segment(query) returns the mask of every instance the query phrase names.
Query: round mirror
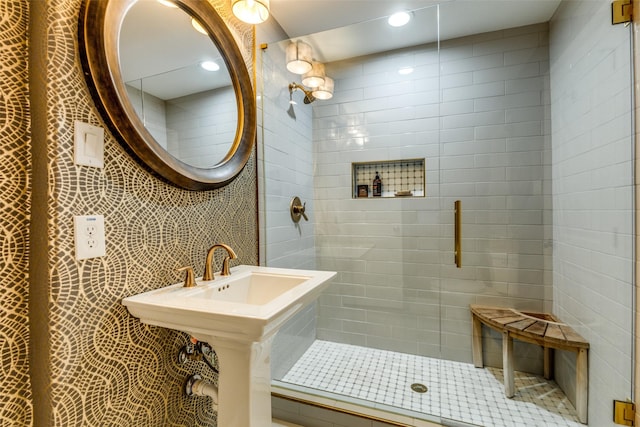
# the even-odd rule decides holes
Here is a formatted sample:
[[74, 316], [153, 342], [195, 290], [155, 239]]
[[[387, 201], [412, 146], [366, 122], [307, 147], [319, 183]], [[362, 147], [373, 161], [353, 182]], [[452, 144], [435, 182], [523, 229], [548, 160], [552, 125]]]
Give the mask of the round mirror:
[[242, 170], [252, 151], [256, 133], [255, 101], [250, 77], [242, 55], [226, 25], [209, 2], [198, 0], [85, 0], [80, 19], [79, 36], [83, 66], [92, 94], [110, 129], [138, 160], [160, 176], [181, 187], [196, 190], [216, 188], [228, 183]]

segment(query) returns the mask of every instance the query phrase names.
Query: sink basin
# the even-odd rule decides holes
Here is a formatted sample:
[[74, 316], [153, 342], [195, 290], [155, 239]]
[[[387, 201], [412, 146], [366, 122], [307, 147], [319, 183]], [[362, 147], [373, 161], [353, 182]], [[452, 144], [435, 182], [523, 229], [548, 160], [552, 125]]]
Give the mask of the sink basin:
[[263, 273], [250, 271], [242, 277], [234, 277], [229, 281], [228, 285], [212, 287], [199, 290], [193, 297], [213, 300], [218, 301], [223, 301], [253, 305], [264, 305], [269, 303], [286, 292], [291, 290], [311, 278], [308, 276], [292, 276], [280, 274], [268, 273]]
[[144, 323], [169, 328], [187, 333], [199, 340], [209, 343], [216, 352], [220, 367], [219, 383], [218, 426], [271, 427], [270, 370], [270, 350], [274, 335], [285, 322], [318, 297], [321, 291], [327, 287], [335, 272], [289, 269], [242, 265], [232, 268], [230, 276], [215, 275], [212, 281], [196, 280], [197, 287], [185, 288], [179, 283], [126, 298], [122, 302], [133, 316], [137, 317]]
[[245, 265], [232, 268], [230, 276], [215, 275], [212, 281], [196, 280], [197, 287], [185, 288], [179, 283], [126, 298], [122, 302], [128, 309], [130, 313], [145, 323], [186, 332], [203, 341], [210, 337], [227, 338], [242, 341], [259, 341], [275, 333], [280, 326], [307, 304], [316, 299], [318, 295], [328, 284], [328, 280], [334, 276], [335, 272], [316, 271], [250, 266]]

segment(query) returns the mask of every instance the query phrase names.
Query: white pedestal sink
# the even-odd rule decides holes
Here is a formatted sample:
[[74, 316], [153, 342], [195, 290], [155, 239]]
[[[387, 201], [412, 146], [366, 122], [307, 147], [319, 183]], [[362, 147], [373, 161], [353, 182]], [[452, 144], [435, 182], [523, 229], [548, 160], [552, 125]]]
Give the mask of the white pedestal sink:
[[198, 279], [196, 287], [185, 288], [180, 283], [123, 299], [122, 303], [126, 306], [131, 314], [145, 323], [185, 332], [199, 340], [209, 343], [214, 349], [218, 357], [220, 373], [219, 378], [218, 426], [223, 427], [271, 427], [270, 366], [271, 345], [275, 334], [284, 323], [308, 304], [316, 299], [321, 291], [327, 287], [335, 272], [287, 269], [243, 265], [232, 268], [230, 276], [215, 276], [214, 280], [205, 282]]

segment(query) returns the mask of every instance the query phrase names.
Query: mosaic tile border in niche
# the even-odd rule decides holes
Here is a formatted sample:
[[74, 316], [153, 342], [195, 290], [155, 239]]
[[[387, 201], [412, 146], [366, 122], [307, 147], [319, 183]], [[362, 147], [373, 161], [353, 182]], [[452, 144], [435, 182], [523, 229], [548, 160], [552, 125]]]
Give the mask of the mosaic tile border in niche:
[[352, 164], [352, 178], [354, 185], [353, 198], [373, 197], [373, 182], [377, 173], [382, 180], [381, 197], [403, 197], [407, 196], [418, 197], [424, 197], [426, 192], [425, 171], [426, 162], [423, 157], [422, 159], [410, 159], [375, 161], [373, 162], [360, 162]]

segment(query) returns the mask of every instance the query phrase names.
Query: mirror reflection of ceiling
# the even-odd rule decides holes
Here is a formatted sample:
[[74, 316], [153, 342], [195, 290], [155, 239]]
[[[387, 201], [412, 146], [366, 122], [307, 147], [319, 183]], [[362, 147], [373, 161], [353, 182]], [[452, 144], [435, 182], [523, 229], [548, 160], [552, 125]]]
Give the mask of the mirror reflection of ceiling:
[[[440, 39], [443, 40], [549, 21], [561, 0], [374, 0], [306, 0], [302, 1], [280, 0], [271, 0], [271, 14], [290, 38], [300, 38], [312, 45], [317, 61], [329, 62], [418, 45], [435, 41], [438, 29], [434, 24], [437, 20], [435, 4], [440, 3]], [[386, 19], [375, 19], [388, 16], [400, 10], [414, 11], [412, 20], [405, 27], [393, 28], [386, 24]]]
[[[123, 23], [120, 35], [119, 54], [124, 82], [130, 83], [145, 78], [144, 91], [164, 100], [169, 100], [175, 98], [231, 85], [231, 81], [224, 62], [215, 45], [209, 37], [196, 31], [191, 24], [190, 17], [181, 9], [164, 6], [155, 0], [139, 0], [128, 11]], [[212, 60], [220, 66], [220, 71], [210, 72], [201, 68], [200, 63], [206, 60]]]

